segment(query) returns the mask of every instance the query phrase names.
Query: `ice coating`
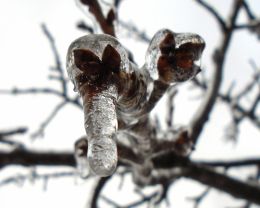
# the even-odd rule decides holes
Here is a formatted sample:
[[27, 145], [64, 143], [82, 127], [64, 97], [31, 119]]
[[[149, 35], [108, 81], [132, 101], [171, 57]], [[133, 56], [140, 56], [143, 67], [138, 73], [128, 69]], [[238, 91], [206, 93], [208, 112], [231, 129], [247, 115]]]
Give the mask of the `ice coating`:
[[166, 35], [168, 33], [173, 33], [169, 30], [165, 29], [158, 31], [153, 37], [146, 53], [146, 67], [149, 73], [153, 80], [157, 80], [159, 79], [159, 75], [157, 67], [157, 61], [161, 53], [160, 52], [159, 45]]
[[120, 71], [127, 72], [130, 70], [129, 63], [129, 61], [127, 57], [127, 53], [126, 51], [118, 41], [113, 37], [109, 35], [103, 34], [91, 34], [79, 38], [72, 42], [68, 50], [66, 66], [68, 75], [71, 81], [73, 82], [74, 86], [74, 90], [78, 92], [80, 87], [82, 83], [76, 83], [76, 77], [82, 73], [75, 64], [73, 53], [74, 49], [87, 49], [91, 51], [101, 59], [103, 51], [108, 44], [110, 45], [117, 50], [121, 57]]
[[75, 149], [74, 154], [76, 162], [77, 168], [78, 174], [79, 172], [80, 177], [84, 178], [88, 177], [90, 172], [89, 170], [89, 166], [87, 158], [88, 143], [86, 139], [81, 139], [75, 143]]
[[200, 66], [195, 64], [200, 63], [199, 59], [205, 46], [205, 42], [201, 37], [196, 34], [190, 33], [175, 33], [167, 29], [163, 29], [156, 33], [151, 42], [146, 54], [146, 65], [147, 69], [154, 80], [158, 80], [163, 82], [166, 84], [173, 84], [178, 82], [182, 82], [191, 79], [200, 72]]
[[88, 139], [88, 159], [91, 170], [96, 174], [100, 176], [107, 176], [111, 175], [114, 171], [117, 165], [117, 150], [115, 138], [115, 134], [117, 130], [117, 118], [115, 106], [116, 101], [117, 97], [117, 90], [115, 86], [111, 85], [106, 89], [99, 93], [95, 95], [91, 98], [87, 95], [83, 96], [84, 101], [85, 123], [85, 128], [87, 133]]
[[121, 130], [131, 131], [138, 136], [137, 142], [139, 151], [145, 155], [150, 149], [150, 135], [146, 135], [143, 126], [140, 129], [133, 127], [139, 122], [148, 115], [158, 101], [172, 84], [185, 81], [192, 78], [199, 72], [200, 68], [196, 63], [200, 60], [201, 54], [204, 48], [205, 44], [202, 38], [196, 34], [186, 33], [174, 33], [166, 29], [156, 33], [151, 42], [147, 51], [145, 64], [141, 69], [127, 59], [128, 55], [125, 49], [114, 37], [107, 35], [100, 35], [94, 34], [81, 37], [74, 41], [69, 48], [67, 56], [67, 70], [69, 77], [73, 83], [75, 91], [79, 92], [83, 102], [85, 126], [88, 142], [87, 154], [76, 156], [76, 158], [80, 172], [83, 176], [87, 174], [87, 170], [89, 166], [93, 173], [102, 177], [112, 175], [116, 168], [118, 158], [117, 154], [116, 135], [118, 128], [118, 122]]
[[[67, 68], [68, 74], [74, 85], [74, 89], [82, 96], [84, 112], [85, 128], [88, 140], [88, 147], [87, 157], [89, 166], [96, 175], [103, 176], [111, 175], [114, 171], [117, 165], [117, 150], [115, 136], [117, 129], [116, 101], [118, 97], [118, 86], [112, 81], [115, 77], [114, 73], [118, 71], [127, 73], [129, 70], [129, 62], [127, 58], [127, 54], [125, 50], [116, 39], [108, 35], [87, 35], [75, 40], [68, 49], [67, 62]], [[86, 161], [82, 159], [78, 161], [82, 164]], [[96, 73], [95, 70], [97, 70], [97, 76], [92, 75]]]

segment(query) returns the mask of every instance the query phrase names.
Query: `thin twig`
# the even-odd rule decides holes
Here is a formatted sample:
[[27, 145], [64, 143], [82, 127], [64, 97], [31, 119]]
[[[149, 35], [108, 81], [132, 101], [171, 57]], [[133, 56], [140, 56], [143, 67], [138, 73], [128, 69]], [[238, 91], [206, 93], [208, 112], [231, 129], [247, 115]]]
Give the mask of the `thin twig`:
[[104, 33], [114, 36], [115, 36], [115, 31], [113, 23], [115, 19], [115, 14], [113, 10], [111, 9], [106, 18], [103, 13], [100, 5], [98, 1], [96, 0], [80, 0], [80, 1], [83, 5], [88, 6], [90, 12], [96, 19]]
[[67, 101], [64, 101], [62, 102], [56, 106], [46, 119], [45, 121], [41, 123], [39, 129], [36, 131], [31, 135], [34, 140], [35, 138], [44, 136], [44, 132], [46, 128], [54, 118], [57, 114], [67, 103]]
[[49, 41], [55, 60], [55, 64], [56, 64], [55, 68], [59, 74], [60, 78], [60, 80], [62, 87], [62, 93], [64, 96], [65, 98], [67, 95], [67, 83], [65, 78], [64, 71], [62, 67], [61, 60], [56, 46], [55, 41], [52, 35], [45, 24], [43, 24], [41, 25], [43, 32]]
[[77, 175], [75, 171], [71, 171], [67, 172], [58, 172], [52, 173], [40, 174], [36, 172], [35, 172], [32, 174], [20, 174], [12, 176], [10, 176], [0, 181], [0, 187], [5, 186], [11, 184], [24, 182], [27, 180], [38, 180], [42, 179], [45, 181], [45, 185], [44, 190], [46, 190], [46, 181], [50, 179], [52, 179], [64, 177], [70, 177], [75, 176]]

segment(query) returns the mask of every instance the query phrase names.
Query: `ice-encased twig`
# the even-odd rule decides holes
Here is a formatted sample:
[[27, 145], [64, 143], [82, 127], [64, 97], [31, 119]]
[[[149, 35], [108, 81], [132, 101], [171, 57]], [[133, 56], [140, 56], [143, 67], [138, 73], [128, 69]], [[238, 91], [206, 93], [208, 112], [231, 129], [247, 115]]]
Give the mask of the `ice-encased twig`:
[[117, 121], [116, 108], [117, 90], [115, 86], [111, 85], [92, 97], [87, 92], [83, 97], [83, 106], [85, 114], [85, 127], [88, 137], [88, 143], [89, 147], [88, 156], [89, 164], [92, 169], [97, 175], [102, 176], [106, 176], [111, 175], [114, 171], [117, 165], [117, 150], [115, 138], [115, 134], [117, 130]]
[[101, 176], [111, 175], [116, 166], [117, 156], [115, 137], [117, 130], [117, 122], [119, 122], [119, 129], [123, 129], [133, 131], [143, 137], [145, 143], [147, 143], [147, 135], [139, 132], [134, 126], [149, 113], [171, 84], [175, 83], [185, 81], [193, 77], [200, 71], [200, 67], [194, 63], [200, 58], [205, 45], [203, 39], [197, 35], [186, 33], [174, 33], [169, 30], [161, 30], [153, 38], [147, 52], [145, 65], [140, 69], [128, 60], [126, 51], [122, 45], [113, 37], [108, 35], [88, 35], [80, 38], [73, 42], [69, 49], [67, 59], [67, 67], [69, 76], [74, 84], [75, 88], [80, 94], [83, 100], [84, 111], [85, 115], [85, 127], [89, 142], [88, 158], [91, 169], [97, 174]]

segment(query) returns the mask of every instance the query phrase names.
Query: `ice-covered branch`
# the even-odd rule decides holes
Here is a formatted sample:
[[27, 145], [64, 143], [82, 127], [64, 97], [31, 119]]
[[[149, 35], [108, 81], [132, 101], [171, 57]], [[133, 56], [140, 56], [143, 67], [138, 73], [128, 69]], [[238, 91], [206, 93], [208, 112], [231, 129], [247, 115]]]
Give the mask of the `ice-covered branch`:
[[9, 130], [3, 130], [5, 131], [1, 130], [0, 133], [0, 139], [6, 137], [18, 134], [23, 134], [27, 132], [29, 130], [25, 127], [19, 127], [21, 128], [17, 128]]
[[108, 13], [106, 18], [103, 13], [100, 5], [98, 1], [96, 0], [80, 0], [81, 3], [89, 8], [89, 10], [96, 19], [100, 26], [103, 32], [112, 36], [115, 36], [115, 31], [113, 23], [116, 17], [115, 11], [112, 8]]
[[[175, 168], [181, 168], [179, 172], [179, 177], [184, 176], [198, 181], [209, 186], [211, 186], [228, 193], [236, 197], [246, 199], [250, 201], [255, 203], [260, 204], [259, 198], [260, 192], [260, 188], [231, 178], [223, 174], [215, 172], [214, 169], [209, 169], [210, 164], [214, 164], [214, 162], [206, 163], [207, 162], [201, 163], [193, 162], [184, 157], [179, 156], [172, 152], [168, 153], [159, 155], [153, 158], [154, 167], [154, 171], [157, 171], [156, 177], [157, 181], [161, 183], [160, 177], [164, 177], [163, 181], [166, 182], [167, 180], [172, 181], [173, 177], [171, 173], [176, 175]], [[42, 165], [53, 166], [71, 166], [75, 168], [76, 164], [73, 153], [67, 152], [53, 152], [49, 151], [43, 152], [38, 151], [20, 150], [21, 151], [5, 152], [7, 153], [0, 152], [0, 167], [3, 167], [7, 165], [38, 166]], [[228, 161], [224, 163], [216, 162], [214, 166], [225, 166], [229, 163], [233, 166], [245, 166], [249, 164], [253, 164], [253, 160], [248, 160], [240, 161], [236, 162]], [[256, 162], [259, 164], [259, 161]], [[163, 175], [159, 174], [162, 173]]]
[[90, 35], [84, 36], [74, 41], [69, 48], [67, 58], [67, 67], [69, 76], [75, 86], [75, 90], [79, 92], [83, 101], [85, 120], [85, 127], [89, 144], [88, 153], [88, 157], [90, 166], [95, 173], [101, 176], [111, 175], [115, 169], [117, 161], [116, 136], [119, 123], [119, 129], [130, 129], [130, 131], [138, 131], [139, 137], [143, 138], [146, 145], [146, 149], [151, 149], [149, 143], [149, 132], [147, 128], [148, 134], [142, 134], [135, 124], [144, 119], [170, 86], [176, 83], [182, 82], [192, 78], [200, 72], [200, 67], [194, 63], [199, 60], [205, 44], [202, 38], [196, 34], [184, 33], [174, 33], [169, 30], [161, 30], [153, 38], [147, 51], [145, 65], [139, 70], [127, 57], [127, 53], [123, 46], [114, 38], [108, 35]]

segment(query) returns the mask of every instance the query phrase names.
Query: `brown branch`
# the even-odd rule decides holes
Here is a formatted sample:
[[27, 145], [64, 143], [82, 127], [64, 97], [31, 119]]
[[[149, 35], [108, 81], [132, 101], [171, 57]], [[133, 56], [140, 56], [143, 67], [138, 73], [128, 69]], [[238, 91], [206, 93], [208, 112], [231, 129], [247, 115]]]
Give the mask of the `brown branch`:
[[61, 84], [62, 90], [62, 94], [65, 96], [63, 97], [67, 97], [67, 84], [64, 73], [64, 68], [63, 70], [62, 65], [60, 57], [56, 46], [54, 37], [52, 35], [45, 24], [42, 24], [41, 27], [44, 34], [47, 38], [49, 42], [54, 56], [55, 62], [56, 65], [54, 69], [59, 73], [59, 80]]
[[52, 94], [56, 96], [63, 97], [62, 93], [61, 93], [58, 91], [47, 87], [45, 88], [32, 88], [22, 89], [14, 87], [14, 88], [9, 90], [1, 89], [0, 90], [0, 94], [15, 95], [33, 94]]
[[[191, 178], [209, 186], [213, 187], [226, 192], [238, 198], [245, 199], [254, 203], [260, 204], [260, 197], [259, 199], [260, 192], [259, 188], [231, 178], [223, 174], [215, 172], [214, 170], [209, 169], [204, 165], [199, 164], [192, 162], [186, 158], [178, 156], [172, 152], [168, 152], [170, 153], [162, 155], [153, 158], [154, 168], [167, 170], [167, 172], [171, 172], [171, 168], [177, 167], [181, 167], [183, 176]], [[56, 166], [69, 166], [73, 167], [76, 165], [73, 153], [65, 152], [56, 153], [52, 152], [39, 152], [19, 150], [8, 153], [0, 153], [0, 167], [3, 167], [7, 165], [12, 165], [35, 166], [39, 165]], [[173, 180], [170, 177], [169, 180]]]
[[[172, 152], [153, 158], [154, 166], [158, 171], [157, 177], [160, 178], [160, 169], [162, 170], [162, 174], [164, 178], [168, 178], [168, 180], [173, 180], [174, 176], [176, 179], [176, 167], [181, 168], [178, 174], [185, 177], [193, 179], [211, 187], [218, 189], [227, 193], [237, 198], [244, 199], [257, 204], [260, 204], [260, 188], [256, 186], [248, 184], [232, 178], [226, 175], [217, 172], [203, 165], [200, 165], [193, 162], [186, 158], [178, 156]], [[165, 175], [165, 170], [167, 171], [167, 175]]]
[[188, 201], [189, 200], [194, 202], [194, 208], [198, 208], [202, 202], [206, 197], [209, 193], [210, 192], [210, 188], [208, 186], [205, 191], [203, 191], [200, 195], [193, 197], [188, 197]]
[[216, 167], [233, 168], [238, 167], [255, 166], [260, 166], [260, 158], [249, 158], [247, 159], [236, 160], [228, 161], [194, 161], [198, 164], [203, 165], [210, 167]]
[[243, 0], [237, 0], [239, 1], [234, 1], [234, 6], [232, 7], [233, 9], [231, 13], [230, 19], [228, 20], [229, 24], [227, 30], [225, 30], [224, 36], [220, 46], [215, 52], [214, 59], [215, 67], [212, 81], [211, 81], [207, 91], [206, 94], [205, 98], [193, 119], [190, 124], [190, 128], [189, 135], [192, 141], [196, 144], [197, 141], [199, 136], [203, 129], [205, 123], [206, 123], [209, 118], [210, 113], [213, 108], [215, 104], [220, 86], [222, 81], [222, 77], [226, 55], [233, 33], [235, 26], [236, 20], [238, 16], [238, 14], [243, 2]]
[[115, 14], [113, 10], [111, 9], [108, 13], [107, 17], [105, 17], [103, 13], [100, 5], [98, 1], [96, 0], [80, 0], [80, 2], [84, 5], [88, 6], [90, 14], [91, 12], [94, 17], [95, 17], [101, 28], [103, 32], [110, 35], [115, 36], [115, 31], [113, 23], [115, 19]]
[[99, 178], [96, 185], [95, 186], [93, 194], [91, 198], [91, 202], [89, 203], [90, 205], [86, 207], [94, 208], [97, 208], [98, 207], [97, 204], [98, 204], [97, 202], [99, 198], [101, 192], [104, 187], [111, 177], [105, 177], [103, 178]]
[[[63, 152], [41, 151], [33, 151], [25, 149], [18, 149], [11, 152], [0, 152], [0, 168], [10, 165], [34, 166], [38, 165], [49, 166], [71, 166], [75, 167], [76, 163], [73, 152]], [[143, 158], [138, 155], [131, 149], [127, 147], [122, 144], [118, 143], [118, 154], [120, 158], [121, 164], [127, 165], [131, 164], [135, 164], [140, 165], [143, 163]]]
[[68, 152], [58, 152], [60, 153], [48, 151], [44, 152], [37, 151], [21, 150], [14, 150], [16, 151], [8, 152], [0, 152], [0, 168], [4, 167], [8, 165], [12, 165], [33, 166], [38, 166], [36, 165], [45, 166], [70, 166], [74, 167], [76, 165], [75, 161], [74, 156], [72, 153]]
[[253, 13], [249, 7], [248, 3], [245, 1], [243, 2], [243, 6], [247, 14], [249, 19], [252, 20], [256, 19], [255, 15]]
[[23, 134], [27, 132], [29, 130], [25, 127], [19, 127], [21, 128], [11, 129], [13, 130], [0, 131], [0, 139], [4, 137], [6, 137], [16, 134]]
[[54, 118], [61, 109], [67, 104], [69, 103], [67, 101], [63, 101], [57, 105], [48, 116], [44, 122], [42, 122], [38, 130], [36, 131], [32, 134], [32, 138], [35, 139], [35, 138], [44, 136], [44, 132], [46, 128]]
[[48, 189], [47, 188], [47, 183], [49, 179], [52, 179], [64, 177], [71, 177], [76, 175], [75, 171], [60, 172], [50, 173], [41, 174], [36, 172], [34, 170], [32, 174], [20, 174], [18, 175], [10, 176], [0, 181], [0, 187], [10, 184], [14, 184], [20, 182], [25, 182], [26, 180], [30, 181], [35, 180], [40, 180], [40, 179], [44, 180], [44, 190]]
[[224, 175], [203, 167], [202, 166], [198, 166], [193, 164], [189, 166], [189, 167], [185, 169], [185, 177], [191, 178], [200, 182], [204, 184], [215, 188], [225, 192], [228, 193], [234, 197], [244, 199], [257, 204], [260, 205], [260, 188], [257, 186], [251, 185], [229, 177], [229, 176]]

